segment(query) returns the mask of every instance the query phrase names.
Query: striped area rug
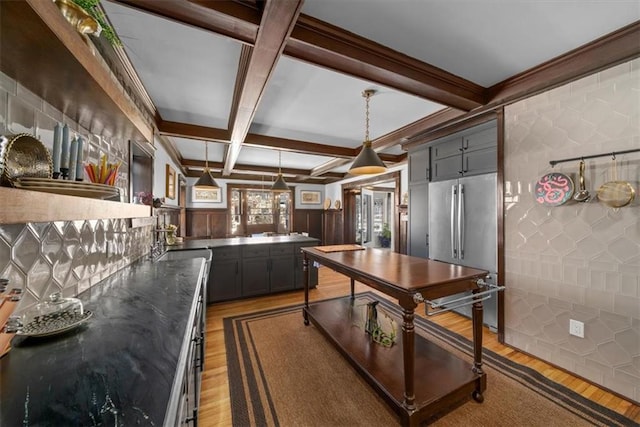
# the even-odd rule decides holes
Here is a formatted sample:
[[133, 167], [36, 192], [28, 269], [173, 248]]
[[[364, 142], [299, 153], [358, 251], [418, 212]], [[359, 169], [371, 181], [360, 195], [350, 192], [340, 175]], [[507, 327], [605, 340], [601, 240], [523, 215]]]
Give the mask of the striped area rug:
[[[233, 422], [233, 426], [388, 426], [399, 425], [399, 418], [313, 325], [304, 326], [301, 305], [287, 307], [223, 319]], [[485, 349], [483, 353], [484, 368], [487, 375], [487, 388], [482, 405], [471, 400], [436, 419], [432, 426], [564, 426], [638, 426], [634, 421], [597, 404], [550, 380], [530, 368], [515, 363], [497, 354]], [[468, 361], [472, 362], [472, 348], [470, 340], [416, 316], [415, 325], [417, 333]], [[357, 296], [356, 305], [363, 305], [375, 299], [386, 312], [400, 319], [399, 307], [368, 292]], [[400, 361], [397, 369], [403, 369]]]

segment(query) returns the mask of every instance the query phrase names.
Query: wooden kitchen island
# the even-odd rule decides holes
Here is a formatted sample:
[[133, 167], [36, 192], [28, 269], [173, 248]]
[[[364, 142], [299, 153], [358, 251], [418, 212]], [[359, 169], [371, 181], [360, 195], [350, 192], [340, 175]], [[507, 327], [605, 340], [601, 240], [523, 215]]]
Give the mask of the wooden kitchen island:
[[[403, 425], [415, 426], [422, 422], [444, 414], [472, 397], [479, 402], [483, 401], [483, 393], [486, 388], [486, 375], [482, 369], [482, 301], [475, 301], [473, 306], [474, 361], [472, 365], [414, 333], [414, 311], [418, 304], [415, 295], [421, 294], [424, 299], [430, 300], [470, 290], [476, 293], [482, 290], [475, 281], [487, 276], [487, 271], [404, 255], [379, 249], [356, 249], [355, 245], [344, 245], [340, 247], [314, 247], [302, 248], [304, 256], [303, 265], [306, 272], [312, 260], [349, 277], [351, 281], [351, 296], [309, 304], [309, 285], [305, 278], [305, 302], [303, 310], [304, 322], [308, 325], [310, 321], [326, 336], [394, 410], [399, 415]], [[363, 329], [350, 327], [354, 306], [354, 280], [363, 283], [396, 299], [402, 310], [402, 333], [398, 335], [396, 344], [388, 349], [373, 342]]]

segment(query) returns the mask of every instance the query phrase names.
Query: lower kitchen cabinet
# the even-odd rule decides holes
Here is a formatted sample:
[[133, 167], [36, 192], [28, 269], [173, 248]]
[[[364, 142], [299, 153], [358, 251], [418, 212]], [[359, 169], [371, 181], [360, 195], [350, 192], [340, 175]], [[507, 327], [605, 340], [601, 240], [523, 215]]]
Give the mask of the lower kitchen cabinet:
[[212, 249], [212, 258], [209, 278], [207, 300], [209, 302], [221, 301], [234, 299], [242, 296], [242, 268], [241, 263], [242, 261], [240, 247], [223, 247]]
[[270, 264], [269, 253], [269, 245], [246, 245], [241, 248], [242, 256], [242, 296], [245, 297], [266, 294], [270, 292], [269, 281], [269, 268]]
[[205, 326], [206, 316], [204, 308], [206, 286], [203, 282], [201, 292], [198, 298], [196, 309], [196, 313], [192, 321], [192, 326], [190, 332], [190, 336], [189, 349], [184, 368], [178, 375], [183, 375], [182, 382], [182, 391], [177, 413], [178, 417], [175, 424], [176, 426], [187, 427], [196, 427], [198, 424], [198, 417], [201, 387], [201, 379], [204, 368], [205, 344]]
[[[288, 242], [278, 243], [245, 244], [229, 246], [212, 246], [212, 258], [208, 284], [207, 301], [209, 303], [263, 295], [304, 288], [304, 279], [301, 248], [320, 244], [318, 240], [309, 238], [309, 240], [301, 243]], [[318, 282], [318, 275], [317, 268], [310, 266], [310, 286], [315, 287]]]
[[243, 267], [242, 296], [248, 296], [261, 295], [269, 293], [290, 290], [294, 289], [294, 248], [292, 244], [275, 244], [271, 245], [251, 246], [243, 246]]

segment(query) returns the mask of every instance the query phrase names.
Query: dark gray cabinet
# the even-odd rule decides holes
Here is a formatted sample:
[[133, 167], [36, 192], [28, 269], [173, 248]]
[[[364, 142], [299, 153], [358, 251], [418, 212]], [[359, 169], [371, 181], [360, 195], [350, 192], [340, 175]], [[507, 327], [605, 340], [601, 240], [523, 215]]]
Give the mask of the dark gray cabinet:
[[[429, 166], [433, 153], [428, 146], [423, 146], [409, 152], [409, 180], [408, 193], [409, 197], [408, 210], [408, 248], [407, 253], [410, 255], [424, 258], [428, 257], [428, 208], [427, 204], [428, 200], [428, 185], [432, 172]], [[444, 155], [440, 152], [440, 156]]]
[[495, 122], [489, 122], [448, 137], [436, 143], [431, 146], [431, 181], [439, 181], [494, 172], [497, 170], [497, 130]]
[[270, 292], [269, 272], [270, 261], [269, 254], [269, 245], [247, 245], [242, 247], [242, 297], [266, 294]]
[[212, 302], [228, 300], [238, 298], [242, 296], [242, 285], [241, 256], [240, 247], [223, 247], [212, 249], [212, 258], [210, 270], [207, 297], [207, 302]]
[[429, 151], [428, 147], [422, 147], [419, 149], [409, 153], [409, 183], [421, 183], [429, 180]]
[[294, 289], [295, 279], [295, 269], [294, 244], [282, 243], [283, 244], [260, 245], [251, 245], [243, 246], [242, 251], [243, 256], [242, 263], [242, 297], [268, 294], [268, 293], [285, 291]]
[[427, 258], [429, 254], [428, 239], [428, 195], [429, 183], [415, 184], [409, 186], [409, 231], [408, 245], [409, 247], [408, 254], [412, 256]]
[[195, 314], [191, 322], [189, 348], [183, 371], [177, 374], [182, 376], [182, 380], [180, 400], [178, 404], [177, 417], [175, 425], [183, 427], [194, 426], [198, 425], [200, 394], [201, 396], [202, 375], [204, 368], [205, 344], [206, 332], [205, 293], [207, 290], [207, 285], [204, 277], [197, 299]]
[[[299, 248], [319, 245], [319, 239], [310, 239], [304, 242], [262, 243], [251, 243], [229, 246], [212, 247], [212, 258], [208, 284], [207, 299], [209, 303], [262, 295], [278, 292], [300, 289], [304, 286], [304, 276], [302, 270], [302, 255]], [[318, 281], [318, 273], [317, 268], [312, 267], [310, 286], [315, 287]]]
[[294, 244], [278, 244], [276, 245], [270, 245], [270, 259], [269, 270], [270, 292], [277, 292], [289, 290], [294, 290], [295, 276], [294, 264], [295, 265]]

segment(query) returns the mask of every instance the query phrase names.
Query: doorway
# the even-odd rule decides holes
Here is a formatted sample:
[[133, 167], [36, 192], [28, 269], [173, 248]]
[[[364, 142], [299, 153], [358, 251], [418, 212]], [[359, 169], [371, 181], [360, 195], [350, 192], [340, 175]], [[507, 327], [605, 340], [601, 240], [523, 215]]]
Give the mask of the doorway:
[[345, 243], [354, 243], [373, 248], [383, 248], [399, 252], [399, 213], [398, 209], [400, 188], [400, 172], [394, 172], [351, 183], [343, 184], [344, 218], [345, 222], [344, 229]]

